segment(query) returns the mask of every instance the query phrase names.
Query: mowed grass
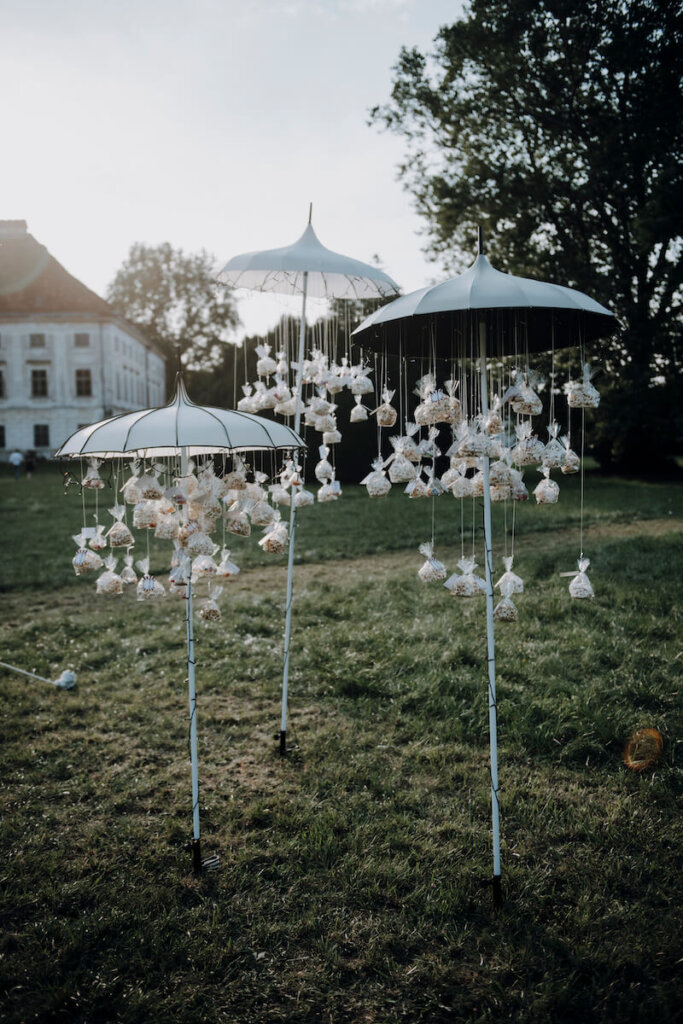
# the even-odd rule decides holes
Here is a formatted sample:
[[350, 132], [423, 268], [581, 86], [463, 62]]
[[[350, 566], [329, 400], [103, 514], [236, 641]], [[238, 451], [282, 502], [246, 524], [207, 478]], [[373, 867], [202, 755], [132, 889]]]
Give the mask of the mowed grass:
[[[397, 493], [381, 503], [348, 486], [340, 503], [303, 510], [298, 521], [295, 626], [291, 679], [290, 757], [277, 755], [286, 560], [263, 555], [254, 538], [231, 545], [243, 572], [223, 593], [221, 624], [197, 623], [200, 785], [204, 853], [219, 853], [221, 870], [195, 879], [186, 845], [191, 829], [184, 606], [171, 598], [155, 606], [94, 596], [94, 581], [74, 578], [70, 563], [82, 512], [75, 490], [63, 497], [57, 474], [45, 472], [31, 481], [0, 480], [4, 526], [1, 659], [52, 678], [69, 665], [79, 673], [78, 690], [66, 692], [7, 673], [0, 676], [2, 708], [2, 1020], [19, 1021], [282, 1022], [673, 1021], [680, 1005], [680, 830], [676, 805], [683, 628], [683, 486], [588, 478], [585, 540], [596, 600], [572, 603], [560, 572], [574, 569], [578, 552], [578, 484], [565, 480], [556, 508], [518, 508], [515, 566], [526, 581], [518, 623], [497, 626], [501, 805], [505, 904], [497, 913], [490, 904], [491, 851], [484, 601], [453, 601], [442, 587], [419, 584], [417, 545], [431, 536], [431, 502], [412, 502]], [[622, 746], [634, 728], [661, 729], [665, 747], [658, 765], [642, 774], [621, 765]], [[452, 571], [460, 551], [460, 505], [445, 495], [434, 506], [437, 549]], [[467, 545], [480, 542], [480, 506], [466, 507]], [[162, 572], [169, 546], [152, 547], [153, 565]]]

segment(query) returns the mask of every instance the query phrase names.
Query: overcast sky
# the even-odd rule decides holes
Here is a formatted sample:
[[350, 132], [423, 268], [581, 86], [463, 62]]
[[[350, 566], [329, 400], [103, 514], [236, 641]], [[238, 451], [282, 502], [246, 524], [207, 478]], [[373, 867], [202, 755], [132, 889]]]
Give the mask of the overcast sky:
[[[115, 0], [0, 0], [3, 158], [0, 162], [0, 219], [26, 219], [31, 232], [74, 275], [102, 295], [135, 240], [154, 245], [166, 241], [189, 252], [205, 248], [221, 263], [240, 252], [289, 244], [301, 235], [312, 200], [314, 226], [323, 245], [366, 262], [378, 253], [386, 270], [407, 292], [445, 275], [422, 255], [421, 224], [395, 175], [402, 150], [400, 139], [367, 126], [368, 108], [389, 98], [394, 63], [403, 44], [428, 49], [440, 25], [453, 21], [462, 8], [461, 0]], [[262, 330], [277, 312], [269, 299], [240, 292], [239, 311], [247, 329]]]

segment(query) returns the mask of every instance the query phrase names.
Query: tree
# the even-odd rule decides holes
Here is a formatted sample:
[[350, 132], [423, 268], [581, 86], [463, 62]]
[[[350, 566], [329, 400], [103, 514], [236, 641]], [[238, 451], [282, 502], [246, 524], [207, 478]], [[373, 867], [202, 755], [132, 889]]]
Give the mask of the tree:
[[177, 366], [176, 354], [179, 349], [188, 364], [200, 367], [214, 364], [221, 356], [221, 350], [239, 322], [230, 287], [215, 282], [214, 258], [204, 250], [194, 254], [187, 254], [167, 243], [155, 246], [136, 243], [131, 246], [127, 259], [117, 272], [108, 290], [107, 297], [116, 310], [139, 326], [167, 355], [167, 385], [172, 386]]
[[463, 252], [471, 253], [478, 223], [484, 224], [493, 261], [503, 270], [577, 286], [614, 310], [627, 328], [606, 352], [607, 386], [595, 450], [604, 466], [639, 465], [652, 456], [651, 433], [657, 429], [659, 442], [682, 436], [680, 374], [683, 364], [683, 339], [679, 324], [683, 302], [683, 101], [681, 91], [683, 64], [683, 6], [677, 0], [474, 0], [463, 18], [438, 31], [433, 54], [404, 48], [399, 55], [390, 102], [371, 111], [371, 121], [405, 137], [407, 154], [398, 172], [427, 223], [429, 253], [451, 270], [463, 269]]

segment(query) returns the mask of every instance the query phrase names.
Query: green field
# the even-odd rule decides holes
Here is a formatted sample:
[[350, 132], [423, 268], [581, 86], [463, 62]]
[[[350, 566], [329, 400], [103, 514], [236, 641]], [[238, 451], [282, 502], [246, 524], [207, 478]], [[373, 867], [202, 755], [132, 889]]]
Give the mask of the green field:
[[[683, 485], [588, 477], [584, 544], [596, 599], [572, 603], [560, 573], [575, 568], [578, 551], [578, 481], [567, 478], [557, 507], [520, 507], [516, 517], [515, 567], [526, 582], [518, 623], [497, 626], [501, 805], [505, 904], [497, 913], [491, 906], [491, 859], [484, 603], [450, 598], [442, 586], [420, 584], [418, 545], [432, 535], [432, 503], [410, 501], [395, 489], [387, 500], [372, 502], [361, 488], [347, 487], [341, 502], [302, 510], [298, 520], [289, 758], [277, 754], [286, 558], [263, 556], [254, 536], [231, 545], [243, 571], [221, 596], [222, 623], [197, 625], [200, 785], [204, 852], [220, 854], [221, 869], [194, 879], [186, 846], [191, 826], [184, 613], [182, 600], [140, 606], [132, 595], [96, 598], [92, 579], [76, 579], [70, 564], [83, 510], [75, 488], [64, 495], [58, 473], [43, 469], [31, 482], [0, 476], [2, 660], [53, 678], [69, 666], [78, 673], [78, 688], [70, 693], [2, 671], [2, 907], [0, 1019], [9, 1023], [74, 1021], [351, 1024], [357, 1022], [669, 1022], [681, 1004], [679, 780], [680, 686], [683, 657]], [[655, 768], [636, 774], [622, 766], [621, 751], [630, 732], [645, 725], [661, 730], [665, 749]], [[433, 505], [437, 553], [453, 571], [461, 547], [459, 503], [445, 495]], [[469, 502], [464, 519], [466, 547], [481, 550], [481, 508]], [[164, 572], [169, 545], [152, 546], [153, 570]], [[496, 508], [497, 568], [505, 522]]]

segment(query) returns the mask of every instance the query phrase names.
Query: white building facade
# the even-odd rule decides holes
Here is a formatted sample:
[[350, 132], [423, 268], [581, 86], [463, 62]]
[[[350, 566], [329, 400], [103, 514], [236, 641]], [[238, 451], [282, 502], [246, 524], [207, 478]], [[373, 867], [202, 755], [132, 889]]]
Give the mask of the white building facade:
[[[164, 404], [165, 398], [165, 359], [136, 326], [116, 314], [112, 307], [66, 272], [53, 258], [26, 233], [25, 221], [0, 222], [0, 459], [6, 460], [13, 449], [49, 457], [70, 434], [83, 425], [127, 411]], [[25, 262], [31, 263], [36, 251], [44, 265], [42, 271], [31, 265], [28, 274], [35, 274], [26, 284]], [[11, 263], [13, 243], [18, 259]]]

